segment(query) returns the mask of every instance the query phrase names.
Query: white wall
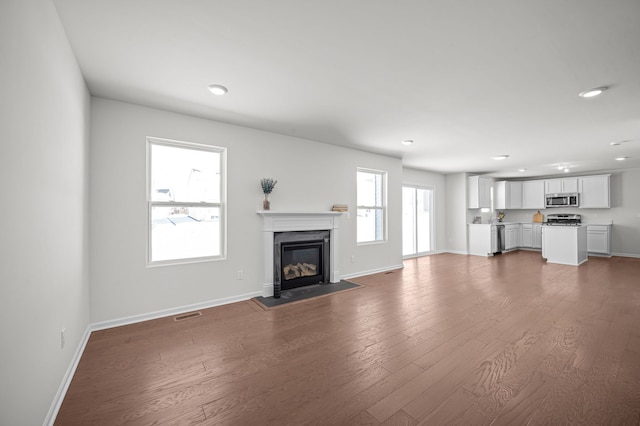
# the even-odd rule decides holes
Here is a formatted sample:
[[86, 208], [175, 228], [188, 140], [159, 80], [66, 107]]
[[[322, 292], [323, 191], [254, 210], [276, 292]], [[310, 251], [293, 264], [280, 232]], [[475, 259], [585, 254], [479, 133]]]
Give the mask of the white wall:
[[435, 246], [433, 249], [434, 252], [441, 252], [446, 251], [447, 244], [446, 241], [446, 216], [446, 193], [446, 180], [444, 175], [436, 173], [417, 170], [408, 168], [403, 168], [403, 184], [408, 185], [412, 185], [422, 187], [431, 187], [434, 191], [434, 208], [435, 206], [434, 216]]
[[[0, 258], [0, 425], [42, 425], [89, 322], [89, 302], [87, 236], [87, 181], [86, 164], [88, 141], [89, 95], [53, 4], [48, 0], [3, 0], [0, 4], [0, 138], [2, 146], [0, 157], [0, 181], [2, 185], [2, 208]], [[61, 350], [61, 328], [66, 328], [66, 346]]]
[[446, 198], [446, 208], [447, 220], [446, 224], [447, 246], [447, 251], [454, 253], [467, 254], [467, 173], [458, 173], [456, 174], [450, 174], [445, 176], [447, 193]]
[[[401, 160], [159, 110], [98, 98], [92, 98], [91, 131], [91, 322], [111, 321], [192, 304], [258, 295], [262, 290], [262, 218], [255, 212], [261, 208], [260, 177], [273, 177], [279, 181], [271, 197], [271, 210], [328, 211], [335, 202], [349, 204], [350, 220], [344, 215], [341, 220], [339, 253], [341, 257], [339, 269], [343, 277], [402, 265], [401, 224], [401, 199], [402, 169]], [[147, 232], [146, 177], [146, 140], [149, 136], [228, 147], [228, 248], [226, 260], [211, 262], [147, 268], [146, 263]], [[363, 167], [388, 171], [388, 208], [389, 242], [362, 246], [356, 246], [356, 167]], [[236, 280], [236, 270], [244, 270], [244, 280]]]

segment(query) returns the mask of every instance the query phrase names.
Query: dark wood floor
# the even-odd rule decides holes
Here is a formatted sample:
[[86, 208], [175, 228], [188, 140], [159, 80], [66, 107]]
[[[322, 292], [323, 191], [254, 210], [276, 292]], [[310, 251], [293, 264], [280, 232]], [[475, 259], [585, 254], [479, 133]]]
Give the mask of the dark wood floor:
[[509, 425], [542, 424], [637, 425], [640, 421], [640, 258], [592, 258], [580, 267], [545, 264], [537, 252], [519, 251], [492, 258], [446, 254], [405, 261], [405, 269], [354, 279], [362, 288], [265, 311], [252, 300], [204, 310], [202, 316], [178, 322], [167, 318], [93, 333], [58, 415], [56, 425], [172, 424], [239, 425], [401, 425], [482, 424]]

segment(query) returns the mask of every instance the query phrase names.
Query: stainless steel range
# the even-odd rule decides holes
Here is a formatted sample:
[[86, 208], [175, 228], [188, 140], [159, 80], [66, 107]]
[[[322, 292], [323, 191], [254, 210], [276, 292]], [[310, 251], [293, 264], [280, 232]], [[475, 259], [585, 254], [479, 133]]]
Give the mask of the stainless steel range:
[[544, 225], [561, 226], [581, 226], [581, 214], [547, 214], [547, 221]]

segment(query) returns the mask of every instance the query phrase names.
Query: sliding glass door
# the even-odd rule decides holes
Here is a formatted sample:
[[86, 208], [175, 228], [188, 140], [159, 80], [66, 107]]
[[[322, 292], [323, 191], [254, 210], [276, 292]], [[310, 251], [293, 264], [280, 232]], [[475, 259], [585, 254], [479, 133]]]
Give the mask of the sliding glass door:
[[409, 257], [433, 252], [433, 189], [410, 186], [403, 186], [403, 195], [402, 199], [403, 211], [403, 256]]

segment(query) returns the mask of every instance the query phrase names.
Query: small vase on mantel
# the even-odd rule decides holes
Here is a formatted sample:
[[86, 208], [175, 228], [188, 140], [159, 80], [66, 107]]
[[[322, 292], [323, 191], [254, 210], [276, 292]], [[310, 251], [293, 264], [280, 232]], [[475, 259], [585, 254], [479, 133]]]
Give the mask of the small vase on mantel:
[[260, 182], [262, 190], [264, 195], [263, 204], [263, 210], [270, 210], [270, 202], [269, 197], [274, 188], [277, 183], [277, 180], [272, 178], [262, 178]]

